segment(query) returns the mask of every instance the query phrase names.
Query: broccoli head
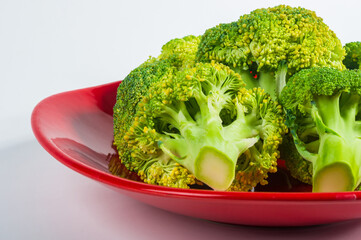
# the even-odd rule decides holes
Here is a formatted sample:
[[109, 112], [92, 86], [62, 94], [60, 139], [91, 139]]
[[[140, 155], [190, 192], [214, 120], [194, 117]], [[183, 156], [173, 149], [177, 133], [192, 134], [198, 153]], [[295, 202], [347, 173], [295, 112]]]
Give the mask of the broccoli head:
[[[139, 104], [148, 92], [151, 85], [166, 78], [174, 73], [177, 69], [167, 60], [158, 60], [154, 58], [150, 59], [131, 72], [122, 82], [119, 86], [117, 92], [117, 99], [114, 108], [114, 113], [113, 117], [114, 125], [114, 144], [117, 149], [123, 164], [130, 170], [138, 173], [143, 181], [160, 185], [184, 188], [188, 188], [189, 185], [195, 184], [195, 177], [186, 169], [174, 161], [169, 161], [165, 162], [159, 161], [150, 161], [145, 165], [140, 166], [133, 162], [133, 150], [129, 141], [127, 141], [127, 134], [134, 130], [134, 122], [138, 122], [137, 113], [139, 108]], [[115, 161], [109, 165], [109, 170], [115, 175], [120, 175], [113, 166]], [[144, 173], [141, 169], [148, 170]]]
[[349, 42], [351, 43], [347, 43], [344, 47], [346, 51], [346, 56], [343, 62], [347, 69], [361, 69], [361, 42]]
[[198, 47], [200, 41], [200, 37], [190, 35], [180, 39], [178, 38], [171, 40], [164, 45], [163, 45], [161, 53], [157, 59], [166, 59], [171, 61], [174, 66], [178, 68], [189, 67], [193, 66], [195, 62], [195, 57]]
[[[198, 63], [192, 68], [185, 68], [180, 71], [169, 71], [158, 80], [153, 82], [139, 102], [132, 117], [122, 115], [121, 110], [122, 101], [117, 102], [114, 113], [117, 119], [126, 117], [130, 123], [125, 131], [115, 131], [115, 143], [123, 163], [129, 168], [137, 172], [145, 182], [162, 185], [187, 188], [191, 184], [198, 180], [217, 190], [249, 190], [258, 183], [266, 184], [267, 172], [276, 172], [276, 160], [279, 154], [277, 148], [281, 141], [283, 133], [288, 130], [284, 124], [283, 112], [280, 106], [275, 102], [261, 89], [247, 90], [243, 88], [244, 84], [239, 75], [225, 65], [213, 63]], [[127, 91], [126, 86], [117, 91], [119, 96], [125, 95]], [[171, 170], [165, 170], [164, 166], [172, 166]], [[121, 124], [121, 120], [114, 123]]]
[[[148, 162], [146, 166], [142, 166], [146, 171], [142, 170], [137, 164], [131, 163], [133, 158], [132, 155], [133, 150], [128, 146], [128, 142], [124, 140], [128, 131], [132, 131], [133, 123], [137, 121], [135, 117], [138, 110], [138, 104], [148, 92], [150, 87], [154, 83], [170, 77], [178, 70], [193, 65], [195, 60], [195, 56], [200, 38], [191, 35], [180, 39], [173, 39], [166, 43], [162, 48], [161, 54], [156, 58], [152, 57], [131, 72], [122, 82], [119, 86], [117, 92], [117, 99], [114, 108], [114, 142], [118, 150], [121, 155], [122, 163], [125, 163], [127, 168], [138, 173], [145, 182], [169, 186], [184, 188], [188, 188], [188, 186], [196, 183], [194, 177], [189, 171], [172, 160], [166, 162], [158, 161]], [[115, 171], [114, 163], [109, 165], [109, 169], [113, 174], [118, 175], [118, 171]]]
[[289, 76], [302, 69], [314, 67], [331, 67], [339, 69], [344, 69], [342, 62], [345, 52], [340, 41], [335, 34], [323, 21], [320, 17], [316, 16], [315, 12], [302, 8], [294, 8], [287, 6], [282, 5], [271, 8], [254, 10], [250, 14], [242, 15], [238, 21], [226, 24], [221, 24], [206, 31], [201, 39], [196, 57], [198, 61], [207, 62], [213, 60], [217, 61], [229, 66], [237, 72], [241, 74], [247, 88], [261, 87], [273, 97], [278, 97]]
[[[283, 90], [280, 99], [283, 106], [286, 110], [287, 118], [286, 122], [293, 137], [294, 147], [289, 148], [293, 153], [285, 157], [289, 164], [291, 172], [302, 181], [309, 182], [311, 174], [312, 178], [313, 191], [318, 192], [353, 191], [361, 181], [361, 139], [361, 116], [359, 111], [361, 102], [361, 71], [341, 70], [329, 68], [311, 68], [296, 73], [289, 81]], [[310, 172], [310, 163], [313, 167]]]

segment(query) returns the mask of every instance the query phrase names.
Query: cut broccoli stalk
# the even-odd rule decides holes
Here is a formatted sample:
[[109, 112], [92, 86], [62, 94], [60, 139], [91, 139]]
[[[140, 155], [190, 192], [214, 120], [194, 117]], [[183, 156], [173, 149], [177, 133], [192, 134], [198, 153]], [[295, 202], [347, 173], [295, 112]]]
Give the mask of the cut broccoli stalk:
[[[312, 183], [314, 192], [326, 192], [353, 191], [360, 184], [361, 178], [361, 114], [360, 110], [361, 104], [361, 72], [348, 70], [342, 71], [330, 68], [311, 68], [299, 72], [292, 76], [283, 89], [280, 100], [288, 115], [287, 124], [291, 131], [299, 157], [295, 154], [289, 159], [284, 159], [289, 162], [291, 174], [308, 183]], [[311, 172], [308, 168], [312, 165]]]
[[[224, 65], [213, 62], [209, 63], [198, 63], [192, 68], [185, 68], [179, 71], [174, 69], [164, 74], [145, 91], [140, 94], [144, 95], [136, 105], [134, 116], [123, 114], [120, 119], [125, 120], [130, 119], [128, 129], [121, 128], [123, 134], [115, 137], [115, 143], [119, 150], [122, 161], [126, 167], [136, 172], [144, 182], [166, 186], [187, 188], [196, 182], [202, 182], [217, 190], [238, 191], [249, 191], [258, 184], [266, 185], [268, 173], [273, 173], [277, 171], [278, 146], [287, 129], [284, 123], [284, 116], [281, 106], [260, 88], [249, 90], [245, 89], [240, 75]], [[118, 96], [128, 95], [129, 90], [139, 93], [138, 88], [121, 88]], [[118, 104], [115, 113], [123, 112], [122, 104]], [[128, 104], [131, 109], [135, 104]]]
[[212, 147], [206, 146], [201, 149], [195, 161], [195, 167], [194, 171], [200, 181], [206, 182], [215, 189], [219, 190], [223, 190], [228, 188], [231, 184], [235, 176], [235, 168], [236, 164], [234, 157], [232, 159], [222, 152]]
[[349, 191], [353, 191], [356, 183], [355, 178], [358, 174], [359, 165], [355, 159], [353, 146], [344, 141], [341, 137], [331, 134], [326, 134], [321, 137], [321, 143], [318, 158], [314, 164], [313, 192], [328, 192]]
[[[179, 130], [180, 134], [168, 133], [168, 137], [163, 137], [159, 144], [160, 149], [171, 158], [192, 172], [196, 178], [203, 182], [215, 190], [227, 190], [230, 186], [235, 178], [236, 166], [238, 157], [257, 142], [259, 138], [256, 128], [256, 123], [252, 122], [253, 118], [252, 113], [246, 116], [239, 105], [237, 117], [229, 126], [222, 126], [222, 120], [219, 115], [221, 109], [218, 107], [223, 104], [217, 104], [218, 97], [216, 93], [206, 98], [204, 95], [195, 98], [199, 104], [201, 114], [194, 121], [186, 107], [175, 108], [164, 106], [164, 110], [162, 114], [162, 120], [170, 123]], [[185, 104], [176, 104], [179, 106]]]
[[[160, 148], [174, 160], [188, 169], [193, 173], [196, 178], [205, 183], [212, 188], [216, 190], [227, 190], [234, 180], [237, 160], [239, 156], [258, 141], [259, 137], [253, 137], [246, 139], [242, 139], [235, 143], [233, 143], [226, 139], [220, 139], [211, 143], [206, 141], [208, 140], [203, 138], [204, 142], [202, 142], [202, 137], [201, 137], [200, 141], [189, 141], [182, 139], [177, 140], [171, 139], [160, 144]], [[183, 144], [184, 148], [179, 149]]]
[[320, 192], [353, 191], [356, 187], [360, 178], [361, 156], [361, 141], [354, 130], [356, 125], [355, 120], [360, 97], [356, 95], [344, 94], [339, 93], [333, 96], [319, 96], [314, 99], [316, 106], [313, 107], [313, 114], [316, 124], [316, 128], [319, 134], [319, 148], [317, 158], [313, 163], [313, 170], [314, 174], [313, 181], [313, 192]]

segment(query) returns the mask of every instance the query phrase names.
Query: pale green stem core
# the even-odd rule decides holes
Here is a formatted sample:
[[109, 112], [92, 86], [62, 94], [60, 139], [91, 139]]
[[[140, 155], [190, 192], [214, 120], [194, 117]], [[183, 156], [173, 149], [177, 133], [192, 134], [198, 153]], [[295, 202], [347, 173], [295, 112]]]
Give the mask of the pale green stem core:
[[313, 182], [313, 192], [323, 192], [352, 191], [354, 190], [356, 182], [354, 176], [357, 176], [358, 170], [355, 173], [353, 169], [358, 165], [355, 161], [354, 148], [353, 144], [350, 145], [338, 136], [331, 134], [324, 134], [321, 138], [321, 142], [318, 157], [313, 166], [314, 173]]
[[245, 70], [238, 68], [234, 68], [233, 70], [240, 74], [243, 81], [246, 85], [246, 89], [251, 89], [255, 88], [260, 87], [266, 91], [267, 93], [271, 95], [272, 99], [278, 99], [282, 91], [286, 84], [288, 69], [287, 63], [284, 61], [280, 61], [278, 68], [275, 73], [270, 72], [266, 71], [261, 71], [257, 79], [252, 76], [249, 69]]
[[275, 74], [276, 89], [275, 90], [277, 98], [279, 98], [284, 87], [285, 87], [286, 83], [287, 74], [288, 68], [287, 64], [285, 62], [281, 62], [279, 65], [278, 69]]
[[223, 107], [214, 100], [217, 96], [212, 95], [206, 96], [202, 94], [194, 97], [198, 103], [201, 113], [201, 117], [195, 121], [189, 121], [186, 108], [180, 108], [177, 114], [174, 113], [174, 109], [165, 109], [165, 113], [169, 110], [171, 114], [169, 118], [176, 117], [170, 122], [176, 122], [181, 138], [170, 138], [165, 137], [162, 142], [159, 142], [159, 146], [168, 156], [182, 165], [195, 175], [196, 178], [208, 185], [215, 190], [227, 190], [235, 178], [235, 169], [238, 157], [259, 140], [259, 133], [250, 128], [252, 124], [244, 114], [240, 106], [238, 109], [237, 119], [228, 126], [223, 127], [221, 118], [218, 116]]
[[319, 144], [320, 142], [317, 158], [313, 163], [313, 192], [326, 192], [353, 191], [357, 186], [360, 180], [361, 150], [361, 140], [356, 135], [354, 131], [355, 121], [359, 99], [352, 96], [344, 101], [340, 109], [340, 94], [333, 96], [320, 96], [315, 99], [317, 109], [317, 113], [313, 114], [316, 123], [316, 127], [320, 137]]
[[259, 83], [259, 86], [263, 89], [269, 94], [271, 95], [272, 99], [276, 99], [277, 96], [276, 91], [275, 75], [269, 72], [261, 72], [258, 79]]
[[247, 85], [245, 86], [247, 89], [251, 89], [259, 87], [259, 83], [258, 80], [253, 77], [252, 74], [250, 74], [249, 70], [243, 70], [235, 69], [241, 76], [242, 81]]
[[281, 62], [277, 70], [274, 74], [270, 72], [262, 72], [260, 73], [258, 81], [259, 81], [259, 86], [265, 90], [265, 91], [271, 95], [272, 99], [278, 99], [280, 95], [283, 88], [285, 87], [286, 83], [287, 74], [288, 68], [286, 63], [285, 62]]

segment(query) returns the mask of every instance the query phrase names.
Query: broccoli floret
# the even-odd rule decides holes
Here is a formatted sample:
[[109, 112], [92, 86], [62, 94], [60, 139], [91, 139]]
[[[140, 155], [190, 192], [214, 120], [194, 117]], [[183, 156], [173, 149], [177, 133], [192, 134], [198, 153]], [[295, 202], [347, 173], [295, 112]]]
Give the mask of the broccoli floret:
[[278, 97], [288, 78], [293, 74], [301, 69], [315, 67], [331, 67], [339, 69], [344, 69], [342, 62], [345, 52], [340, 41], [332, 30], [325, 24], [321, 18], [316, 16], [315, 12], [302, 8], [294, 8], [287, 6], [281, 5], [271, 8], [254, 10], [250, 14], [242, 15], [238, 21], [226, 24], [221, 24], [213, 28], [207, 30], [202, 37], [197, 54], [197, 61], [207, 62], [213, 60], [227, 65], [237, 72], [241, 74], [247, 88], [261, 87], [274, 97]]
[[[192, 35], [190, 35], [180, 39], [176, 38], [171, 40], [162, 46], [162, 50], [160, 55], [157, 58], [151, 57], [146, 61], [130, 73], [122, 82], [119, 86], [117, 98], [117, 104], [114, 109], [118, 110], [120, 115], [115, 116], [115, 121], [119, 119], [120, 123], [115, 125], [120, 130], [116, 129], [117, 132], [125, 132], [130, 127], [129, 123], [133, 121], [137, 105], [154, 81], [158, 81], [168, 74], [172, 74], [174, 71], [191, 66], [195, 64], [195, 55], [197, 51], [200, 38]], [[124, 116], [129, 116], [128, 118]]]
[[[133, 161], [133, 149], [130, 147], [132, 143], [128, 141], [127, 136], [128, 132], [133, 130], [134, 124], [138, 119], [136, 116], [139, 107], [139, 103], [148, 92], [151, 85], [166, 78], [177, 70], [168, 60], [158, 60], [154, 58], [150, 59], [134, 70], [125, 78], [119, 86], [117, 92], [117, 99], [114, 108], [114, 113], [113, 117], [114, 125], [114, 145], [116, 146], [122, 162], [126, 168], [137, 173], [144, 182], [168, 186], [183, 188], [188, 188], [189, 185], [195, 184], [195, 177], [189, 171], [172, 160], [167, 162], [150, 161], [143, 165], [140, 165]], [[114, 161], [109, 166], [109, 171], [115, 175], [119, 175], [118, 171], [113, 167]]]
[[344, 47], [346, 51], [346, 56], [343, 62], [347, 69], [361, 69], [361, 42], [349, 42], [351, 43], [347, 43]]
[[[180, 69], [191, 66], [194, 62], [199, 40], [199, 38], [191, 35], [180, 39], [175, 39], [171, 40], [163, 46], [161, 54], [156, 58], [152, 57], [131, 72], [122, 82], [119, 86], [117, 92], [117, 99], [114, 108], [114, 142], [121, 157], [121, 161], [129, 169], [138, 173], [143, 181], [156, 184], [183, 188], [187, 188], [196, 183], [195, 178], [189, 171], [171, 159], [169, 162], [150, 161], [145, 165], [141, 166], [131, 161], [134, 158], [131, 156], [133, 151], [128, 145], [129, 143], [125, 140], [127, 132], [131, 131], [133, 123], [138, 120], [135, 118], [139, 103], [148, 92], [151, 85], [156, 82], [161, 81], [172, 75]], [[114, 166], [121, 164], [112, 162], [109, 165], [109, 170], [115, 175], [119, 175]]]
[[[119, 86], [117, 92], [117, 96], [116, 103], [114, 107], [114, 129], [115, 133], [125, 133], [129, 128], [133, 122], [136, 111], [137, 106], [139, 102], [148, 91], [149, 87], [156, 81], [158, 81], [166, 75], [171, 74], [176, 70], [172, 66], [168, 60], [159, 61], [153, 58], [150, 59], [131, 72], [122, 82]], [[115, 134], [116, 137], [120, 134]]]
[[361, 180], [360, 168], [361, 164], [361, 117], [359, 113], [361, 98], [361, 71], [341, 70], [329, 68], [311, 68], [297, 73], [291, 78], [283, 90], [280, 100], [287, 113], [287, 123], [294, 140], [294, 145], [302, 159], [295, 153], [291, 165], [290, 171], [294, 171], [294, 174], [306, 179], [311, 174], [306, 164], [301, 161], [309, 161], [312, 165], [312, 183], [314, 192], [353, 191], [359, 184]]
[[170, 41], [164, 45], [163, 45], [161, 53], [157, 59], [166, 59], [172, 62], [173, 65], [178, 68], [190, 67], [195, 64], [195, 57], [198, 47], [200, 40], [200, 36], [189, 35], [181, 39], [177, 38]]
[[[138, 172], [142, 179], [149, 183], [168, 186], [185, 187], [195, 181], [194, 177], [216, 190], [248, 190], [258, 183], [266, 184], [267, 173], [276, 171], [277, 148], [282, 139], [283, 133], [287, 130], [285, 126], [281, 107], [260, 89], [248, 90], [241, 88], [244, 84], [238, 74], [222, 64], [208, 63], [199, 63], [193, 68], [187, 68], [167, 75], [160, 80], [154, 82], [137, 106], [132, 123], [128, 130], [115, 137], [115, 145], [125, 146], [126, 150], [119, 150], [120, 157], [126, 166]], [[164, 165], [170, 166], [170, 162], [180, 168], [171, 172], [164, 177]], [[175, 179], [173, 175], [182, 176], [182, 182]], [[239, 158], [244, 153], [248, 156]]]
[[[257, 129], [260, 140], [248, 149], [238, 158], [236, 168], [236, 175], [231, 187], [227, 190], [236, 191], [247, 191], [254, 188], [259, 182], [262, 186], [268, 184], [268, 173], [275, 173], [277, 170], [277, 160], [280, 156], [280, 152], [278, 151], [278, 147], [282, 142], [283, 137], [288, 131], [288, 129], [284, 123], [284, 114], [281, 106], [277, 102], [272, 100], [270, 95], [260, 88], [255, 88], [251, 90], [243, 88], [238, 93], [238, 102], [245, 107], [246, 123]], [[241, 127], [240, 130], [235, 129], [234, 131], [243, 131]]]

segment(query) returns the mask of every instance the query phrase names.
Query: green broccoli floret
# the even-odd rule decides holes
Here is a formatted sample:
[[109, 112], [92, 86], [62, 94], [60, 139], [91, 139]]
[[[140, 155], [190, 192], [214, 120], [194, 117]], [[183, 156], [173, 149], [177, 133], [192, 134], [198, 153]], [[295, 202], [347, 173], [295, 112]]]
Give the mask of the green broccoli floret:
[[[238, 92], [237, 101], [245, 107], [245, 112], [246, 124], [256, 128], [259, 135], [259, 141], [249, 148], [238, 158], [236, 168], [236, 176], [231, 186], [228, 190], [233, 191], [247, 191], [253, 188], [259, 183], [262, 185], [268, 184], [267, 178], [269, 173], [275, 173], [277, 170], [277, 160], [280, 156], [280, 152], [278, 151], [278, 147], [282, 142], [283, 137], [288, 131], [288, 129], [284, 123], [284, 114], [281, 105], [271, 99], [270, 95], [260, 88], [248, 89], [243, 88]], [[241, 127], [239, 130], [235, 127], [234, 131], [239, 131], [243, 131]]]
[[325, 24], [321, 18], [316, 16], [315, 12], [302, 8], [294, 8], [282, 5], [271, 8], [254, 10], [250, 14], [242, 15], [238, 21], [226, 24], [221, 24], [213, 28], [207, 30], [202, 37], [197, 54], [197, 61], [207, 62], [213, 60], [227, 65], [240, 74], [245, 82], [247, 88], [261, 87], [274, 97], [278, 97], [282, 89], [285, 85], [289, 76], [302, 69], [314, 67], [331, 67], [339, 69], [344, 69], [342, 62], [345, 52], [340, 41], [332, 30]]
[[[312, 173], [313, 192], [353, 191], [361, 181], [360, 167], [361, 163], [361, 117], [359, 113], [361, 98], [361, 71], [341, 70], [329, 68], [311, 68], [297, 73], [291, 78], [283, 90], [280, 100], [287, 113], [287, 118], [286, 122], [294, 139], [294, 145], [302, 159], [295, 153], [293, 158], [284, 160], [292, 161], [290, 171], [301, 180], [307, 181]], [[308, 160], [312, 165], [312, 172], [309, 168], [309, 163], [303, 163]]]
[[[132, 149], [128, 147], [128, 142], [123, 140], [128, 131], [131, 131], [133, 124], [136, 120], [135, 116], [138, 108], [139, 103], [148, 92], [151, 85], [156, 82], [161, 81], [169, 76], [173, 75], [177, 70], [193, 65], [195, 60], [195, 55], [199, 41], [199, 37], [191, 36], [187, 36], [181, 39], [175, 39], [171, 40], [162, 47], [162, 51], [159, 57], [155, 58], [152, 57], [131, 72], [122, 82], [119, 86], [117, 92], [117, 100], [114, 109], [114, 141], [123, 162], [127, 168], [138, 173], [141, 171], [140, 167], [132, 162]], [[172, 160], [166, 163], [154, 161], [147, 164], [146, 169], [146, 174], [140, 174], [142, 179], [146, 182], [169, 186], [184, 188], [188, 188], [188, 186], [196, 183], [193, 175], [188, 170]], [[109, 164], [109, 169], [113, 174], [118, 175], [118, 172], [114, 166], [121, 164], [114, 161]]]
[[[172, 74], [175, 70], [172, 66], [168, 60], [159, 61], [153, 58], [150, 59], [131, 72], [122, 82], [119, 86], [117, 92], [117, 99], [114, 108], [114, 129], [115, 133], [125, 133], [130, 127], [134, 120], [134, 116], [136, 112], [137, 106], [139, 102], [148, 91], [150, 86], [155, 82], [160, 80], [166, 75]], [[118, 134], [114, 135], [117, 136]]]
[[200, 36], [189, 35], [181, 39], [177, 38], [170, 41], [164, 45], [163, 45], [161, 53], [157, 59], [166, 59], [172, 62], [173, 65], [178, 68], [189, 67], [193, 66], [195, 63], [195, 57], [198, 47], [200, 40]]
[[[193, 68], [188, 68], [168, 74], [160, 80], [154, 81], [137, 106], [129, 131], [115, 132], [115, 145], [118, 146], [120, 157], [125, 166], [137, 172], [145, 182], [167, 186], [186, 187], [195, 181], [194, 177], [216, 190], [248, 190], [258, 183], [265, 184], [268, 172], [276, 172], [276, 160], [279, 154], [277, 148], [282, 139], [283, 133], [287, 130], [285, 126], [281, 107], [260, 89], [248, 90], [241, 88], [244, 84], [238, 74], [222, 64], [208, 63], [203, 64], [199, 63]], [[164, 165], [170, 166], [170, 162], [180, 168], [164, 176]], [[179, 181], [176, 176], [181, 176], [181, 184], [176, 185]], [[117, 93], [121, 96], [127, 94], [122, 92]], [[115, 116], [119, 113], [116, 106]], [[117, 118], [130, 117], [122, 115]], [[119, 91], [127, 91], [125, 87]], [[244, 153], [248, 156], [240, 157]], [[119, 107], [123, 103], [117, 103]]]
[[135, 69], [123, 80], [118, 89], [117, 104], [121, 104], [121, 106], [116, 105], [115, 108], [119, 110], [123, 116], [129, 116], [129, 118], [121, 116], [119, 117], [120, 121], [125, 121], [115, 126], [122, 129], [116, 130], [123, 132], [129, 128], [129, 122], [133, 121], [132, 116], [134, 117], [137, 105], [154, 81], [159, 81], [164, 76], [182, 68], [189, 67], [195, 64], [195, 55], [197, 51], [200, 38], [192, 35], [190, 35], [180, 39], [176, 38], [171, 40], [162, 46], [162, 50], [160, 55], [157, 58], [151, 57], [145, 62]]
[[[130, 147], [132, 143], [127, 140], [127, 135], [129, 131], [133, 131], [134, 126], [134, 122], [138, 121], [138, 117], [136, 117], [140, 103], [149, 90], [150, 86], [156, 82], [161, 81], [174, 73], [176, 70], [168, 60], [159, 60], [151, 58], [133, 71], [125, 78], [119, 86], [117, 92], [117, 99], [114, 108], [114, 113], [113, 117], [114, 125], [114, 144], [117, 149], [123, 164], [130, 170], [138, 173], [143, 181], [160, 185], [184, 188], [188, 188], [189, 185], [195, 184], [195, 177], [186, 169], [174, 161], [162, 162], [154, 161], [150, 161], [145, 165], [140, 166], [133, 162], [133, 149]], [[120, 175], [113, 166], [112, 168], [113, 163], [109, 166], [109, 170], [116, 175]], [[147, 169], [146, 174], [139, 174], [143, 169]]]
[[361, 69], [361, 42], [349, 42], [351, 43], [347, 43], [344, 47], [346, 51], [346, 56], [343, 62], [347, 69]]

